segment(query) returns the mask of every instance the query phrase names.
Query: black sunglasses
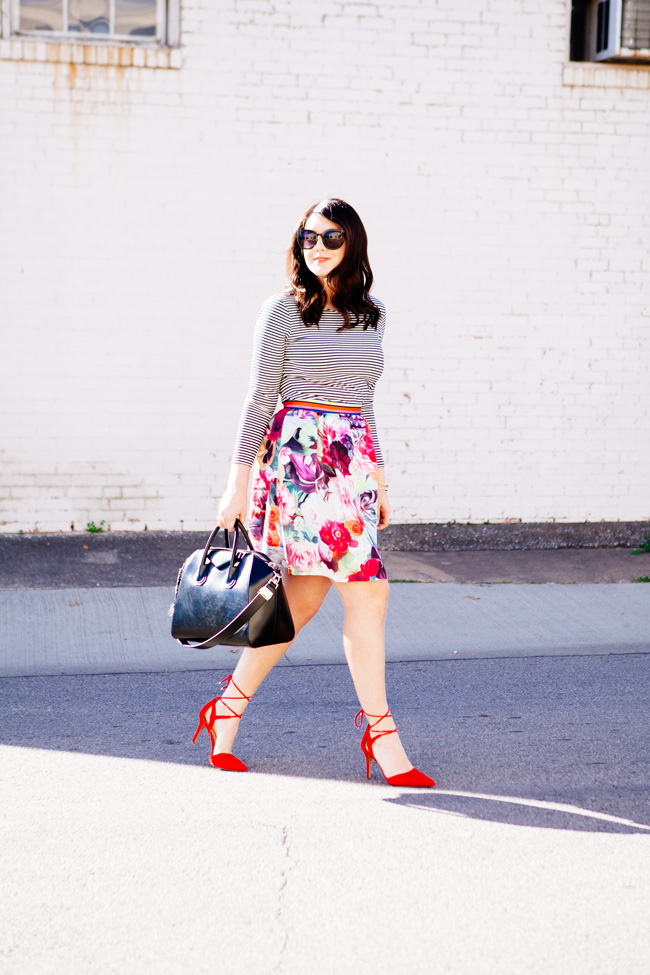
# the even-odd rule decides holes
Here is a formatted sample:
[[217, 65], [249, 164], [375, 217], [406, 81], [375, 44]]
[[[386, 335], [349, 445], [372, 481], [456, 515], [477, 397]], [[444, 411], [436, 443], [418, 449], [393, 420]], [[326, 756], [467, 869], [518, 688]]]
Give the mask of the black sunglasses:
[[298, 240], [302, 249], [311, 249], [316, 246], [317, 240], [320, 237], [325, 248], [332, 250], [339, 249], [344, 243], [346, 233], [342, 230], [329, 230], [322, 234], [318, 234], [312, 231], [303, 230], [298, 233]]

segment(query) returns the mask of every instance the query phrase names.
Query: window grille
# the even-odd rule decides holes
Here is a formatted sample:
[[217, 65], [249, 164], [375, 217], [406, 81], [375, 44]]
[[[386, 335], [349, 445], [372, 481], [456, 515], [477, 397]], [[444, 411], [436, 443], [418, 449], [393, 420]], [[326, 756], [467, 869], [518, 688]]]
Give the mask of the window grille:
[[621, 47], [633, 51], [639, 51], [650, 50], [650, 0], [624, 0], [622, 12]]
[[165, 43], [167, 39], [167, 0], [13, 0], [13, 35], [52, 40], [74, 41], [81, 43], [104, 41], [123, 43]]

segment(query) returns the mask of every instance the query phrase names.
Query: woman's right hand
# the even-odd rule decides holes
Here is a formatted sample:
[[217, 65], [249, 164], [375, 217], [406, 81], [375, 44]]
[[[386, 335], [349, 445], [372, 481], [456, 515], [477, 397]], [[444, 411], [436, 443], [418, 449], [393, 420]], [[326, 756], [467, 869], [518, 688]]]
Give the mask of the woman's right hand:
[[228, 484], [219, 505], [217, 520], [217, 527], [233, 531], [236, 518], [243, 522], [246, 516], [247, 504], [248, 482], [251, 468], [240, 464], [232, 464]]
[[236, 493], [226, 490], [219, 505], [217, 520], [217, 525], [222, 528], [229, 530], [235, 529], [234, 528], [236, 518], [243, 522], [246, 516], [247, 500], [246, 494]]

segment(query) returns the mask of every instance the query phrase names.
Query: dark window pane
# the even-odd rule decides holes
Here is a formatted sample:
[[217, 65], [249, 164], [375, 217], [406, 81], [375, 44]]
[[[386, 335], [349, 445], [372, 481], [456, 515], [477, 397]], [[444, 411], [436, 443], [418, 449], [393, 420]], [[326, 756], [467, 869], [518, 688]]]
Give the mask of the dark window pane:
[[157, 32], [157, 5], [156, 0], [116, 0], [115, 22], [115, 33], [119, 35], [146, 36], [155, 36]]
[[75, 33], [90, 34], [109, 34], [109, 0], [69, 0], [69, 23], [68, 30]]
[[605, 50], [608, 46], [609, 10], [609, 0], [604, 0], [604, 2], [599, 3], [597, 9], [597, 22], [596, 45], [596, 52], [600, 53]]
[[570, 43], [570, 59], [573, 61], [584, 60], [587, 55], [586, 47], [587, 33], [586, 35], [588, 10], [591, 5], [591, 0], [572, 0], [571, 32]]
[[54, 31], [61, 32], [63, 28], [63, 0], [22, 0], [19, 8], [20, 22], [19, 20], [20, 30], [31, 31]]

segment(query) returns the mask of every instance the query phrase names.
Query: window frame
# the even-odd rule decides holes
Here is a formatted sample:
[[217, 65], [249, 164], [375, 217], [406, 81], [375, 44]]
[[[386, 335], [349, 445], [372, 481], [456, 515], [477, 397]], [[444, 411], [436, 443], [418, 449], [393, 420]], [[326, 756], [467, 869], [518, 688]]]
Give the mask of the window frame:
[[[610, 61], [620, 50], [621, 29], [622, 23], [622, 3], [618, 0], [592, 0], [587, 12], [587, 43], [585, 47], [586, 60], [593, 62]], [[605, 34], [605, 39], [598, 36], [603, 30]], [[602, 39], [603, 45], [599, 49], [599, 43]]]
[[[180, 0], [157, 0], [158, 33], [156, 37], [121, 35], [99, 35], [74, 32], [53, 32], [23, 31], [19, 30], [20, 0], [0, 0], [0, 38], [5, 41], [34, 45], [91, 46], [99, 48], [141, 48], [152, 50], [174, 49], [180, 47]], [[69, 0], [63, 0], [66, 9]]]
[[[645, 68], [650, 64], [650, 50], [642, 49], [629, 49], [622, 46], [623, 20], [623, 0], [585, 0], [577, 4], [572, 0], [568, 0], [570, 24], [569, 41], [569, 60], [571, 64], [579, 64], [622, 66]], [[598, 29], [602, 13], [602, 25], [607, 31], [607, 45], [598, 50]], [[574, 57], [574, 33], [577, 29], [582, 57]], [[580, 7], [580, 12], [576, 14], [576, 7]]]

